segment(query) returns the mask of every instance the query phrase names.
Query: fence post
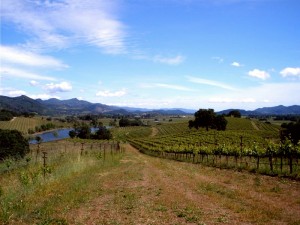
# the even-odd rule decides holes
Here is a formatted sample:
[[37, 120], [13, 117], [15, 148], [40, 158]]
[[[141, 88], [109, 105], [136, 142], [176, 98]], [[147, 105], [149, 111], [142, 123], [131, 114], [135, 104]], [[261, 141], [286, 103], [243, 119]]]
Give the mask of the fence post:
[[45, 181], [46, 171], [46, 166], [47, 166], [46, 162], [47, 156], [47, 152], [43, 151], [42, 154], [43, 152], [43, 157], [42, 155], [43, 161], [43, 175]]

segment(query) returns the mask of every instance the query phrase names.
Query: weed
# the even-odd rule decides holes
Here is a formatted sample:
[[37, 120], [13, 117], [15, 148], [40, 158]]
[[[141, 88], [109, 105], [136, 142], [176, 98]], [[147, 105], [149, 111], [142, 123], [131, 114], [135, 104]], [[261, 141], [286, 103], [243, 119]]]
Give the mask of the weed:
[[155, 211], [166, 212], [167, 211], [167, 207], [166, 207], [162, 205], [159, 205], [154, 208]]
[[259, 176], [257, 176], [254, 178], [254, 182], [255, 186], [261, 186], [261, 180]]
[[217, 222], [222, 223], [227, 223], [228, 221], [228, 220], [225, 215], [223, 215], [217, 218]]
[[277, 185], [270, 189], [271, 192], [279, 193], [281, 190], [281, 188]]
[[21, 184], [25, 186], [29, 185], [30, 181], [30, 177], [28, 173], [24, 171], [22, 171], [19, 176], [19, 180]]
[[67, 221], [65, 219], [61, 218], [49, 218], [44, 220], [41, 222], [37, 224], [39, 225], [68, 225]]

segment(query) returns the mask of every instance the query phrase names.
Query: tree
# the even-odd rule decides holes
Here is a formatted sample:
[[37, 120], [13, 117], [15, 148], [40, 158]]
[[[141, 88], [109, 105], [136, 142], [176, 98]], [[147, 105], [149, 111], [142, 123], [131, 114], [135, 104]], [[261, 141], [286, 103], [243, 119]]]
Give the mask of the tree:
[[130, 122], [129, 119], [125, 118], [121, 118], [119, 121], [119, 126], [122, 127], [130, 126]]
[[206, 129], [208, 132], [209, 128], [220, 130], [225, 130], [226, 128], [227, 122], [224, 116], [217, 116], [214, 111], [213, 109], [200, 109], [193, 115], [195, 116], [195, 120], [190, 120], [189, 123], [189, 128], [193, 128], [194, 126], [197, 130], [198, 129], [201, 127], [207, 128]]
[[1, 130], [0, 128], [0, 159], [4, 159], [10, 157], [19, 158], [19, 157], [23, 158], [28, 152], [29, 154], [29, 146], [28, 142], [22, 135], [19, 131], [15, 130]]
[[69, 135], [71, 139], [72, 137], [72, 139], [76, 137], [76, 131], [75, 130], [71, 130], [70, 132], [69, 130]]
[[108, 140], [112, 138], [112, 134], [110, 132], [105, 126], [101, 126], [93, 136], [95, 139], [99, 139], [103, 140], [106, 139]]
[[300, 121], [299, 119], [297, 123], [295, 123], [291, 122], [287, 124], [288, 123], [284, 123], [280, 126], [283, 128], [280, 132], [280, 134], [281, 140], [288, 139], [292, 141], [292, 143], [296, 145], [299, 142], [300, 138]]
[[241, 114], [239, 110], [233, 110], [229, 112], [228, 115], [228, 116], [232, 116], [237, 118], [241, 118]]
[[89, 139], [91, 136], [91, 131], [90, 126], [85, 123], [81, 123], [81, 125], [80, 126], [76, 128], [77, 136], [82, 139]]
[[214, 125], [215, 129], [220, 130], [226, 130], [227, 122], [227, 121], [223, 115], [217, 115], [214, 120]]

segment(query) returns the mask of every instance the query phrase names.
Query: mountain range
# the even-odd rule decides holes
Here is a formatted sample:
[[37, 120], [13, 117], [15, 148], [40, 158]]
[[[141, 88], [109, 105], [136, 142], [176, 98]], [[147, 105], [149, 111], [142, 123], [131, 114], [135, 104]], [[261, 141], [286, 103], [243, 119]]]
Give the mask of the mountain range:
[[[92, 103], [87, 101], [79, 100], [75, 98], [67, 100], [61, 100], [53, 98], [47, 100], [37, 99], [32, 99], [24, 95], [18, 97], [14, 97], [0, 96], [0, 109], [5, 109], [21, 113], [26, 112], [33, 112], [37, 113], [41, 115], [56, 115], [101, 114], [119, 114], [123, 115], [130, 114], [138, 114], [149, 113], [153, 115], [163, 114], [166, 115], [183, 115], [192, 114], [197, 110], [189, 109], [178, 108], [166, 109], [153, 109], [137, 108], [125, 107], [111, 106], [99, 103]], [[273, 107], [265, 107], [256, 109], [252, 111], [248, 111], [241, 109], [229, 109], [217, 112], [219, 114], [227, 114], [232, 110], [239, 110], [242, 115], [300, 115], [300, 105], [286, 106], [280, 105]]]

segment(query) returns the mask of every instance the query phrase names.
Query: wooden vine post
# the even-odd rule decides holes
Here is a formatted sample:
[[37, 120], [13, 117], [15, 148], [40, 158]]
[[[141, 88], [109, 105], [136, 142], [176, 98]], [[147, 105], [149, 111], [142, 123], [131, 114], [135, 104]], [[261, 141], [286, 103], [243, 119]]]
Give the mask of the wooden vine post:
[[47, 165], [46, 161], [47, 157], [47, 152], [43, 151], [42, 154], [43, 152], [43, 157], [42, 155], [43, 161], [43, 175], [45, 181], [46, 175], [46, 169]]

